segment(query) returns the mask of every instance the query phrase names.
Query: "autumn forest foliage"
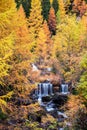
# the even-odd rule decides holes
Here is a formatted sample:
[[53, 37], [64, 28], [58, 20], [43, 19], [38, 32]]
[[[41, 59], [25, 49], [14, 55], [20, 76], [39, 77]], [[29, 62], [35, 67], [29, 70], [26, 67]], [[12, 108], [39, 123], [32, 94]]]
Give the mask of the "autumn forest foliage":
[[84, 103], [87, 108], [87, 4], [87, 0], [65, 0], [67, 1], [59, 0], [14, 0], [0, 0], [0, 111], [5, 111], [6, 108], [8, 108], [8, 103], [11, 97], [16, 95], [17, 97], [24, 96], [30, 92], [34, 86], [30, 82], [32, 78], [32, 68], [31, 63], [37, 63], [38, 65], [45, 64], [51, 65], [51, 67], [55, 66], [55, 73], [58, 73], [64, 81], [72, 83], [79, 96], [82, 97]]

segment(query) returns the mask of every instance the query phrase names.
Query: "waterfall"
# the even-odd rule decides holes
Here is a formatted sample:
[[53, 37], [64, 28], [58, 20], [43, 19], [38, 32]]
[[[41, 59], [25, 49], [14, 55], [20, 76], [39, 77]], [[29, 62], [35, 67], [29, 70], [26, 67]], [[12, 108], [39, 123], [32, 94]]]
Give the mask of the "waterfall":
[[53, 94], [53, 86], [50, 82], [49, 85], [49, 94]]
[[43, 87], [44, 93], [43, 94], [44, 96], [48, 96], [48, 84], [47, 83], [43, 83]]
[[41, 97], [42, 93], [42, 84], [40, 82], [38, 85], [38, 96]]
[[51, 95], [53, 92], [52, 88], [53, 90], [53, 85], [50, 83], [39, 83], [38, 86], [38, 96], [42, 97], [45, 96]]
[[38, 102], [41, 106], [42, 102], [42, 97], [39, 96], [38, 101]]
[[68, 92], [68, 84], [63, 84], [61, 85], [62, 93], [63, 94], [67, 94]]

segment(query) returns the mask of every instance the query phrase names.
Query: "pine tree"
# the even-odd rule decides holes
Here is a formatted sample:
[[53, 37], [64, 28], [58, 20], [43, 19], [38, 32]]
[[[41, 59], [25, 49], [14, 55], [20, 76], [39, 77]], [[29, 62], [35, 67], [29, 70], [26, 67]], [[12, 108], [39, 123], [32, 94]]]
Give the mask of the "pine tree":
[[47, 20], [48, 20], [48, 16], [51, 5], [50, 4], [50, 0], [42, 0], [42, 14], [44, 19]]
[[22, 1], [22, 5], [24, 9], [26, 16], [27, 17], [29, 17], [30, 13], [31, 4], [31, 0], [27, 0], [25, 1], [26, 0]]
[[49, 16], [48, 21], [49, 28], [52, 34], [55, 34], [56, 32], [56, 19], [55, 12], [53, 7], [51, 7], [49, 12]]
[[56, 14], [58, 10], [58, 5], [59, 7], [58, 2], [58, 0], [53, 0], [52, 5], [53, 9], [54, 7], [55, 13]]

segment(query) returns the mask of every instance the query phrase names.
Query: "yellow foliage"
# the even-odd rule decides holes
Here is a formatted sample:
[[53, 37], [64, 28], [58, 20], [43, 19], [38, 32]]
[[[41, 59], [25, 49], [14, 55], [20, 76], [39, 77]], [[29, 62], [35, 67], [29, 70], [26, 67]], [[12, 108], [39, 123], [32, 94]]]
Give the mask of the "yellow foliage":
[[6, 100], [11, 98], [11, 97], [13, 93], [13, 91], [10, 92], [5, 95], [1, 96], [0, 97], [0, 109], [4, 112], [7, 107], [7, 105]]
[[59, 14], [61, 19], [64, 18], [66, 13], [65, 8], [65, 4], [63, 0], [59, 0]]
[[[68, 81], [73, 79], [73, 77], [75, 81], [76, 75], [75, 77], [76, 72], [78, 76], [79, 64], [79, 62], [81, 58], [81, 54], [80, 52], [82, 49], [82, 38], [84, 35], [86, 31], [85, 27], [83, 26], [82, 21], [77, 21], [75, 16], [72, 16], [66, 15], [66, 17], [62, 19], [58, 25], [57, 26], [57, 33], [55, 37], [52, 39], [54, 40], [53, 55], [54, 59], [56, 57], [60, 62], [61, 66], [63, 69], [63, 71], [61, 72], [64, 76], [64, 78]], [[77, 67], [76, 65], [77, 63]]]
[[56, 119], [52, 116], [48, 114], [46, 115], [48, 116], [42, 116], [42, 122], [45, 123], [50, 121], [51, 123], [56, 122]]
[[40, 29], [42, 25], [43, 19], [42, 14], [41, 16], [42, 11], [41, 6], [41, 1], [39, 0], [32, 0], [31, 5], [31, 9], [30, 16], [28, 20], [29, 32], [31, 35], [32, 33], [32, 29], [36, 39], [36, 37], [37, 37]]
[[10, 58], [12, 57], [13, 52], [14, 36], [14, 25], [15, 27], [14, 23], [15, 21], [14, 19], [16, 11], [15, 4], [13, 0], [8, 0], [10, 1], [5, 0], [1, 0], [0, 3], [0, 84], [3, 84], [3, 80], [4, 76], [8, 75], [8, 71], [10, 68], [10, 64], [9, 64], [11, 60]]

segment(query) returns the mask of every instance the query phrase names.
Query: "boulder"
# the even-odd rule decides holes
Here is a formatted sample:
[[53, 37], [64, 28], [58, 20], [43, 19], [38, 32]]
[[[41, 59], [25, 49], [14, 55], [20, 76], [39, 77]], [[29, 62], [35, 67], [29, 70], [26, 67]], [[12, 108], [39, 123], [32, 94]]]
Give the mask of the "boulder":
[[53, 103], [57, 105], [57, 107], [63, 106], [67, 100], [68, 98], [68, 96], [66, 95], [59, 94], [55, 94], [53, 97]]
[[50, 96], [44, 96], [46, 97], [42, 97], [42, 101], [44, 102], [48, 102], [53, 98]]

